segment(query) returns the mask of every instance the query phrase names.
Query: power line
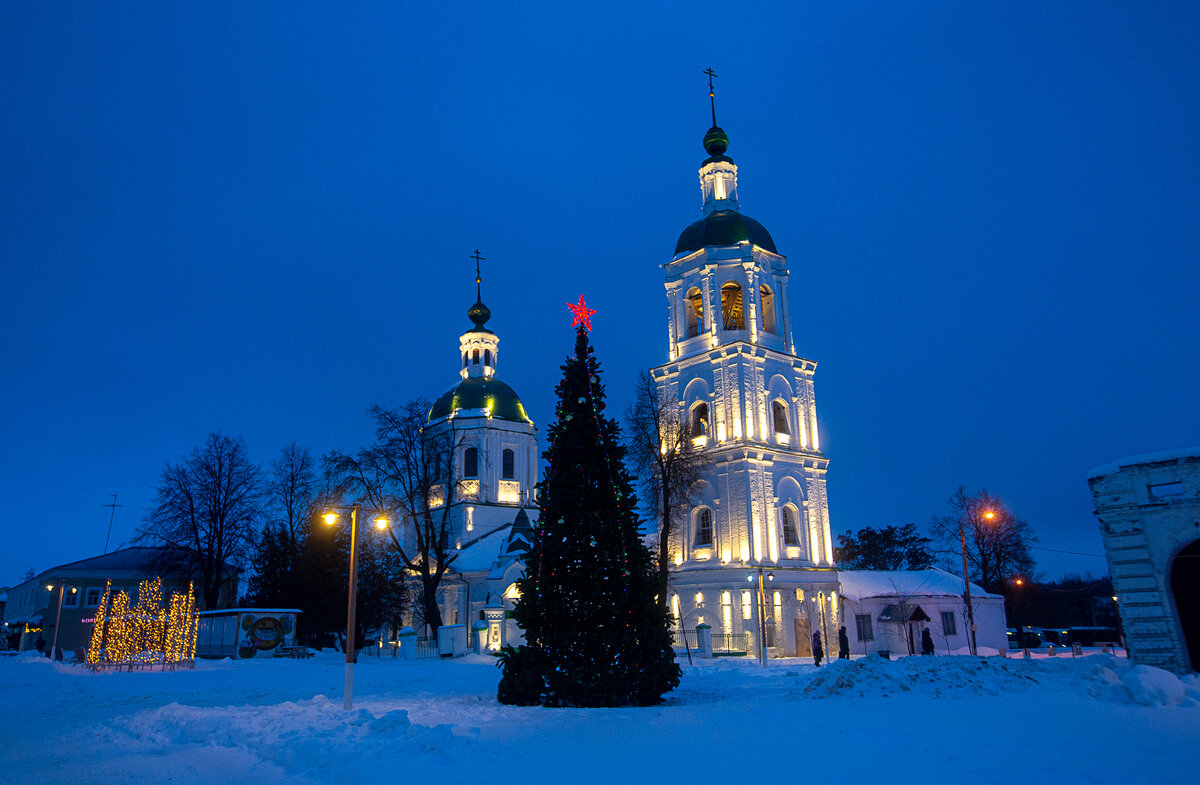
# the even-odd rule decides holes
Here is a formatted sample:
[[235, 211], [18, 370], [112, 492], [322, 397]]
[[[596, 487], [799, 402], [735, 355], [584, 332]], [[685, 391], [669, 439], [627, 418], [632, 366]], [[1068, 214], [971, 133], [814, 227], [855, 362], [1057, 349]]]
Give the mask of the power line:
[[1028, 546], [1033, 549], [1048, 551], [1065, 554], [1085, 556], [1100, 558], [1105, 558], [1105, 556], [1101, 554], [1086, 553], [1048, 548], [1037, 546]]

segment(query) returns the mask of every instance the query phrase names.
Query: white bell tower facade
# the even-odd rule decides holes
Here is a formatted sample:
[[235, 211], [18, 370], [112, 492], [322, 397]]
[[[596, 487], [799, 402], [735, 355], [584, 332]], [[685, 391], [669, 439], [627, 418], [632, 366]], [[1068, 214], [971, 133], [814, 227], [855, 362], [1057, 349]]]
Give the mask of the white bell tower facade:
[[826, 652], [836, 647], [840, 613], [825, 480], [828, 461], [820, 449], [813, 382], [816, 363], [796, 355], [788, 298], [789, 270], [763, 225], [740, 212], [736, 164], [725, 153], [729, 138], [715, 123], [703, 140], [709, 156], [699, 169], [703, 217], [682, 232], [672, 260], [664, 265], [668, 323], [668, 362], [652, 371], [663, 400], [676, 401], [707, 464], [688, 510], [676, 513], [672, 552], [672, 609], [689, 631], [701, 620], [727, 643], [748, 633], [756, 655], [761, 639], [772, 656], [810, 655], [813, 633], [818, 632]]

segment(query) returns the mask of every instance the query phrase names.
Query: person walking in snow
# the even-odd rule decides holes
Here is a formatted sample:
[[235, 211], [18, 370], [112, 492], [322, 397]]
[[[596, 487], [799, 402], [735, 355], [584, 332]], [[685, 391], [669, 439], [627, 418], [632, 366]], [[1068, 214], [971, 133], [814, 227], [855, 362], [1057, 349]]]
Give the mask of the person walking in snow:
[[821, 638], [819, 631], [815, 631], [812, 636], [812, 647], [815, 665], [819, 667], [824, 656]]
[[850, 657], [849, 644], [846, 626], [840, 626], [838, 637], [839, 655], [839, 659], [849, 659]]
[[935, 650], [931, 634], [928, 628], [925, 628], [922, 632], [921, 643], [922, 651], [922, 655], [933, 655]]

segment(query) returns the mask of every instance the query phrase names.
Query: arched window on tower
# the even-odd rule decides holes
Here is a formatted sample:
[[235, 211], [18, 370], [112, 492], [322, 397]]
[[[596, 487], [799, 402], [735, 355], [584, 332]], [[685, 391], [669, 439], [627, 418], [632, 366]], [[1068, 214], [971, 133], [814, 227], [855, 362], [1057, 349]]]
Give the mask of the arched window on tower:
[[776, 325], [774, 295], [771, 289], [765, 285], [760, 286], [760, 306], [761, 322], [763, 331], [767, 333], [776, 333]]
[[693, 438], [707, 435], [709, 424], [709, 408], [706, 402], [701, 402], [694, 405], [691, 410], [690, 427], [691, 425], [691, 434]]
[[478, 365], [480, 360], [480, 353], [478, 349], [474, 349], [472, 352], [472, 365]]
[[464, 449], [463, 458], [463, 478], [478, 478], [478, 450], [474, 447], [468, 447]]
[[712, 514], [711, 510], [705, 507], [696, 508], [694, 515], [695, 541], [695, 547], [710, 547], [713, 543], [713, 529]]
[[699, 288], [693, 288], [688, 293], [685, 299], [686, 321], [686, 337], [690, 338], [697, 336], [703, 327], [703, 297]]
[[783, 540], [785, 546], [800, 546], [797, 524], [796, 509], [790, 505], [785, 505], [782, 509], [782, 516]]
[[467, 368], [469, 364], [469, 357], [468, 353], [464, 352], [463, 355], [463, 369]]
[[491, 367], [492, 363], [492, 358], [491, 354], [490, 349], [484, 349], [484, 365]]
[[780, 400], [775, 400], [772, 404], [774, 431], [778, 434], [790, 434], [788, 417], [786, 404]]
[[735, 282], [726, 282], [721, 289], [722, 315], [725, 330], [745, 330], [742, 292], [741, 286]]
[[515, 471], [514, 464], [514, 451], [510, 449], [504, 449], [502, 455], [502, 479], [510, 480], [514, 478]]

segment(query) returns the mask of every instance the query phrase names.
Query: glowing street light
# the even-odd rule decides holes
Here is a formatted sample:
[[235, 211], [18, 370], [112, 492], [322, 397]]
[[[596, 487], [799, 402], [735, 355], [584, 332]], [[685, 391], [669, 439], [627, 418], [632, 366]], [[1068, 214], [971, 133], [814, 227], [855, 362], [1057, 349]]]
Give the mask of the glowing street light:
[[[353, 685], [353, 667], [355, 663], [356, 607], [359, 531], [358, 520], [361, 505], [356, 502], [351, 507], [351, 541], [347, 620], [347, 635], [345, 653], [344, 709], [348, 711], [352, 708]], [[391, 522], [381, 512], [374, 519], [375, 527], [379, 530], [386, 530]], [[336, 524], [339, 518], [337, 511], [331, 510], [322, 515], [326, 524], [332, 526]]]
[[[59, 596], [57, 606], [55, 629], [50, 656], [52, 662], [56, 660], [57, 644], [57, 640], [60, 624], [64, 592], [68, 587], [73, 595], [78, 592], [78, 588], [74, 586], [69, 586], [64, 583], [59, 585]], [[52, 591], [55, 587], [53, 583], [46, 585], [47, 592]]]
[[[964, 588], [964, 599], [967, 611], [969, 627], [968, 641], [970, 654], [977, 655], [976, 626], [974, 619], [968, 568], [965, 538], [965, 518], [960, 523], [960, 539]], [[991, 522], [996, 516], [995, 510], [987, 510], [982, 513], [982, 518]]]

